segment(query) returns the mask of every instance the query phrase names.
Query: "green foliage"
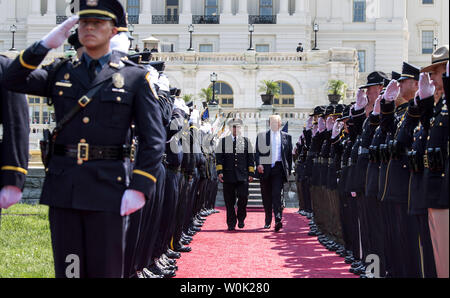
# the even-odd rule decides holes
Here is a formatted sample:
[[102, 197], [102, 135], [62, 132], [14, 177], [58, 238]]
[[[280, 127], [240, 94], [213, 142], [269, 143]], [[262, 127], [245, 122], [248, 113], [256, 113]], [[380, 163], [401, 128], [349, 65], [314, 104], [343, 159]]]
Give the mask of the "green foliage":
[[187, 103], [194, 99], [194, 95], [190, 94], [184, 94], [186, 95], [182, 95], [184, 96], [182, 97], [185, 102], [186, 103]]
[[339, 80], [330, 80], [328, 83], [328, 90], [329, 94], [334, 95], [341, 95], [344, 99], [345, 97], [346, 91], [348, 87], [343, 81]]
[[261, 82], [258, 91], [268, 95], [278, 96], [280, 93], [280, 86], [277, 82], [270, 80], [264, 80], [262, 81]]
[[213, 91], [212, 87], [208, 87], [210, 88], [202, 88], [200, 93], [199, 96], [201, 99], [209, 103], [212, 99], [213, 95]]
[[2, 212], [0, 230], [0, 278], [54, 278], [53, 255], [52, 251], [48, 217], [48, 206], [18, 204]]

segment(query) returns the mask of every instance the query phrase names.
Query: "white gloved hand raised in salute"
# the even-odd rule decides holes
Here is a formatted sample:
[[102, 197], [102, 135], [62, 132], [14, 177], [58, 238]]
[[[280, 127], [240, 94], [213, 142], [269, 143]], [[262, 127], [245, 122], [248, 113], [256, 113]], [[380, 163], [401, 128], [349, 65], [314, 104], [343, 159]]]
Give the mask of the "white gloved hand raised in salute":
[[333, 117], [328, 117], [326, 121], [326, 127], [327, 131], [332, 131], [333, 127], [335, 123], [335, 119], [334, 121]]
[[126, 190], [122, 198], [121, 208], [120, 212], [122, 217], [123, 216], [127, 216], [141, 209], [145, 204], [145, 198], [144, 194], [138, 191], [132, 190]]
[[306, 124], [306, 130], [311, 130], [313, 126], [313, 117], [309, 117]]
[[332, 139], [334, 139], [340, 134], [342, 129], [344, 125], [344, 123], [339, 121], [336, 121], [333, 126], [332, 131]]
[[71, 34], [71, 30], [78, 21], [80, 16], [76, 15], [71, 17], [55, 28], [48, 33], [42, 40], [43, 46], [49, 49], [56, 49], [60, 47]]
[[397, 80], [392, 80], [389, 84], [383, 96], [386, 101], [389, 102], [395, 101], [398, 97], [400, 93], [400, 85]]
[[380, 114], [381, 110], [381, 101], [383, 97], [381, 94], [376, 100], [374, 104], [374, 108], [372, 112], [372, 114], [376, 116]]
[[359, 89], [357, 92], [356, 101], [356, 105], [355, 103], [354, 109], [358, 111], [366, 107], [368, 103], [368, 99], [366, 93], [364, 89]]
[[312, 137], [313, 137], [317, 134], [318, 130], [318, 126], [316, 123], [314, 126], [313, 124], [312, 131]]
[[325, 132], [326, 126], [326, 125], [325, 121], [321, 116], [318, 120], [318, 130], [321, 134], [324, 130]]
[[20, 201], [22, 197], [22, 192], [18, 187], [14, 186], [4, 186], [0, 192], [0, 209], [7, 209]]
[[420, 74], [419, 83], [419, 94], [420, 100], [422, 100], [430, 97], [434, 95], [436, 89], [428, 73], [422, 73]]

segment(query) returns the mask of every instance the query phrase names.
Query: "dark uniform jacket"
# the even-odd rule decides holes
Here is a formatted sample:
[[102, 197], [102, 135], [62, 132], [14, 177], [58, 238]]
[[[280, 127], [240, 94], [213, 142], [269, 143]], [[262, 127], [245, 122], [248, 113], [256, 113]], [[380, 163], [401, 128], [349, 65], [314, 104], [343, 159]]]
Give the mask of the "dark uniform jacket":
[[236, 141], [234, 143], [231, 135], [220, 140], [216, 152], [216, 167], [218, 175], [223, 174], [223, 181], [226, 183], [247, 182], [249, 176], [254, 177], [255, 171], [255, 166], [253, 149], [250, 141], [245, 137], [240, 136], [236, 137]]
[[[261, 178], [266, 179], [269, 177], [271, 169], [272, 152], [271, 148], [271, 138], [270, 131], [258, 134], [256, 144], [256, 150], [255, 157], [256, 165], [264, 165], [264, 173]], [[289, 178], [292, 171], [292, 137], [289, 135], [281, 131], [281, 160], [283, 168], [283, 181], [287, 182]]]
[[346, 190], [349, 192], [358, 192], [362, 191], [360, 181], [356, 177], [361, 174], [361, 164], [359, 168], [357, 164], [358, 158], [359, 149], [362, 140], [361, 137], [363, 131], [363, 127], [366, 122], [366, 113], [365, 109], [357, 110], [353, 108], [351, 112], [352, 128], [350, 131], [350, 138], [352, 142], [352, 146], [348, 162], [348, 178], [346, 182]]
[[151, 197], [155, 189], [156, 178], [165, 148], [166, 133], [162, 125], [161, 114], [157, 101], [157, 95], [150, 80], [150, 74], [116, 52], [112, 52], [109, 62], [96, 77], [94, 81], [89, 81], [88, 68], [84, 60], [64, 63], [54, 75], [50, 76], [52, 65], [42, 69], [36, 69], [49, 51], [36, 42], [17, 57], [8, 69], [8, 77], [3, 78], [3, 84], [7, 85], [11, 90], [51, 98], [55, 106], [56, 120], [58, 123], [93, 86], [101, 85], [100, 89], [85, 108], [74, 117], [57, 136], [55, 143], [60, 146], [75, 146], [84, 142], [90, 146], [108, 146], [119, 147], [125, 145], [132, 120], [135, 124], [139, 142], [133, 173], [122, 160], [89, 160], [79, 165], [76, 158], [54, 154], [49, 164], [40, 203], [55, 207], [119, 213], [122, 195], [126, 189], [132, 189], [143, 193], [147, 199]]
[[[29, 135], [30, 131], [29, 122], [29, 115], [27, 101], [25, 95], [11, 92], [4, 88], [3, 84], [0, 84], [0, 123], [3, 127], [2, 139], [0, 141], [0, 165], [1, 169], [0, 176], [0, 189], [6, 186], [15, 186], [23, 190], [27, 173], [29, 149]], [[0, 80], [7, 75], [6, 69], [12, 61], [4, 56], [0, 56]]]

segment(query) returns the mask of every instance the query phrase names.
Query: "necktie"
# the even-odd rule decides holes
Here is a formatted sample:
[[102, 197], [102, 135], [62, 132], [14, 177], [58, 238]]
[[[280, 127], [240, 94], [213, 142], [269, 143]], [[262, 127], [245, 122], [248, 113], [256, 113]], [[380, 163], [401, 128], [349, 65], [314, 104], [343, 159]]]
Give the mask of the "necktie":
[[96, 69], [99, 64], [99, 61], [97, 60], [93, 60], [90, 62], [89, 69], [89, 77], [91, 81], [92, 82], [95, 78], [97, 74], [97, 73]]

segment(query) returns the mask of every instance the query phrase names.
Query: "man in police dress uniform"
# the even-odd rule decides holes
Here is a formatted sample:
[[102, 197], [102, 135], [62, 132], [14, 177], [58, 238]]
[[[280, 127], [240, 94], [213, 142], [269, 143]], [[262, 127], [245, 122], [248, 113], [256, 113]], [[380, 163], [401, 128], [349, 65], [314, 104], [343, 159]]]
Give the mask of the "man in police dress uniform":
[[[0, 141], [0, 217], [2, 208], [6, 209], [20, 201], [27, 173], [29, 148], [28, 139], [29, 141], [29, 116], [27, 103], [25, 95], [11, 92], [9, 91], [0, 84], [0, 123], [2, 126], [2, 138]], [[6, 69], [12, 60], [0, 55], [0, 80], [6, 75]]]
[[[232, 131], [232, 135], [226, 137], [221, 139], [217, 148], [217, 162], [216, 166], [219, 180], [223, 185], [224, 198], [227, 210], [227, 223], [229, 231], [234, 231], [237, 223], [239, 228], [244, 228], [244, 222], [247, 214], [246, 210], [247, 206], [249, 191], [249, 182], [252, 182], [255, 170], [254, 167], [254, 159], [252, 146], [250, 142], [247, 138], [240, 135], [241, 127], [243, 123], [241, 119], [232, 119], [228, 124]], [[236, 199], [237, 201], [237, 215], [235, 209]]]
[[[110, 40], [117, 32], [117, 20], [123, 13], [123, 6], [117, 1], [81, 1], [79, 16], [72, 17], [54, 29], [46, 36], [21, 53], [8, 69], [9, 76], [4, 79], [4, 84], [15, 91], [53, 98], [57, 123], [66, 123], [59, 128], [54, 138], [53, 154], [46, 169], [47, 173], [40, 202], [50, 206], [49, 215], [56, 277], [78, 276], [83, 277], [121, 277], [125, 234], [123, 217], [141, 209], [154, 194], [158, 167], [161, 163], [166, 136], [162, 126], [161, 113], [156, 101], [157, 96], [150, 81], [149, 73], [110, 50]], [[58, 48], [70, 34], [70, 29], [80, 20], [78, 31], [80, 41], [85, 47], [85, 52], [79, 61], [65, 63], [50, 80], [51, 65], [45, 69], [36, 69], [51, 48]], [[139, 145], [133, 172], [124, 160], [130, 155], [126, 149], [126, 139], [133, 119], [139, 134]], [[79, 274], [66, 272], [68, 257], [79, 261]]]

